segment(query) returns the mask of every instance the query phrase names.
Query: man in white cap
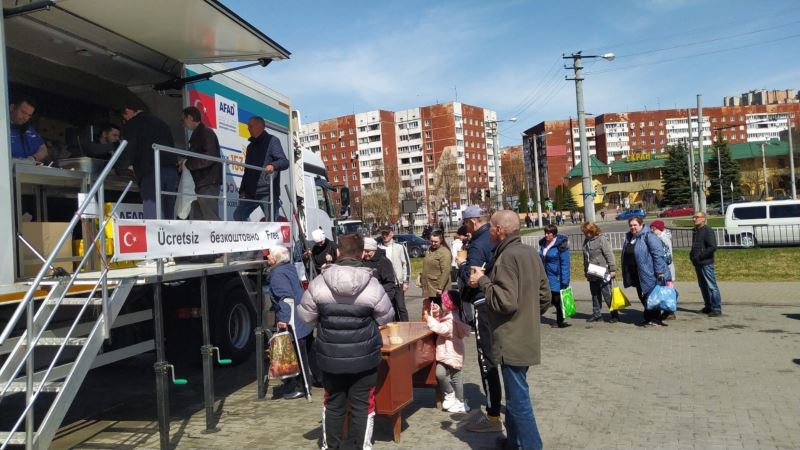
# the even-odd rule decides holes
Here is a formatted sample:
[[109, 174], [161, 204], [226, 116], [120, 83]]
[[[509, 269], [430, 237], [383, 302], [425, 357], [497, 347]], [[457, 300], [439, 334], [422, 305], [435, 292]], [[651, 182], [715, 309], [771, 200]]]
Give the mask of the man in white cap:
[[362, 257], [364, 266], [373, 269], [374, 275], [383, 287], [387, 295], [390, 299], [394, 296], [396, 287], [394, 269], [391, 262], [387, 258], [384, 250], [379, 248], [376, 240], [367, 236], [364, 240], [364, 252]]
[[394, 295], [390, 297], [394, 310], [396, 314], [395, 319], [400, 322], [405, 322], [410, 321], [405, 303], [405, 292], [408, 290], [409, 284], [410, 262], [407, 250], [404, 245], [393, 240], [394, 232], [391, 227], [385, 226], [381, 228], [382, 245], [379, 247], [384, 250], [387, 258], [392, 264], [395, 275], [395, 284]]
[[319, 274], [323, 266], [327, 264], [331, 264], [336, 261], [337, 253], [337, 248], [334, 242], [327, 238], [323, 229], [316, 229], [311, 232], [311, 237], [315, 244], [306, 253], [304, 257], [306, 259], [311, 258], [315, 268], [315, 272]]

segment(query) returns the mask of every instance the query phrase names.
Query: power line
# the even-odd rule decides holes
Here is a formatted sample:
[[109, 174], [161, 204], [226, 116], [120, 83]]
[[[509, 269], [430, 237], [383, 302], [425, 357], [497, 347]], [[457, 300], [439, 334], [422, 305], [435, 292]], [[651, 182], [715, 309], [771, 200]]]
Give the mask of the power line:
[[781, 28], [800, 23], [800, 20], [791, 22], [771, 27], [764, 28], [736, 34], [697, 41], [679, 44], [671, 46], [625, 54], [615, 56], [618, 58], [623, 58], [659, 52], [688, 47], [735, 38], [745, 36], [761, 33], [768, 31], [772, 31], [776, 29]]
[[768, 44], [800, 37], [800, 34], [796, 34], [770, 40], [733, 47], [720, 49], [676, 57], [645, 62], [618, 67], [600, 70], [592, 72], [586, 72], [586, 74], [600, 74], [612, 72], [649, 65], [653, 65], [666, 63], [684, 59], [721, 53]]

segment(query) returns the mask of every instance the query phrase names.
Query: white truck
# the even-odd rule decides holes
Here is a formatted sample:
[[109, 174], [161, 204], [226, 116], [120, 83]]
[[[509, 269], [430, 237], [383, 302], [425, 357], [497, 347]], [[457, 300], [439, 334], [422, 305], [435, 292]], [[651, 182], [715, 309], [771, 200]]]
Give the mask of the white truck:
[[[4, 0], [4, 20], [0, 25], [0, 104], [9, 105], [12, 95], [22, 93], [38, 99], [33, 124], [50, 145], [53, 164], [35, 165], [11, 159], [9, 109], [0, 107], [0, 247], [6, 251], [0, 262], [0, 399], [20, 392], [40, 410], [41, 392], [56, 392], [44, 417], [33, 418], [33, 407], [24, 408], [13, 430], [0, 430], [0, 448], [16, 444], [47, 449], [88, 369], [155, 349], [162, 446], [168, 445], [169, 424], [163, 383], [171, 367], [165, 360], [165, 351], [179, 351], [203, 344], [205, 364], [215, 355], [220, 363], [241, 362], [253, 354], [263, 309], [258, 291], [260, 261], [246, 261], [174, 269], [154, 275], [132, 267], [99, 271], [66, 277], [54, 277], [17, 237], [25, 228], [26, 240], [47, 259], [59, 236], [73, 232], [76, 242], [87, 225], [67, 229], [79, 206], [78, 196], [102, 181], [100, 188], [90, 192], [112, 203], [122, 197], [128, 211], [136, 211], [136, 192], [126, 191], [128, 180], [110, 175], [104, 162], [82, 156], [79, 143], [105, 122], [120, 124], [119, 109], [125, 97], [134, 94], [147, 105], [149, 111], [169, 124], [178, 149], [187, 147], [188, 136], [181, 123], [181, 109], [192, 104], [202, 110], [204, 122], [218, 134], [224, 156], [230, 161], [243, 162], [247, 139], [246, 119], [258, 114], [266, 120], [268, 132], [279, 138], [293, 165], [281, 178], [282, 213], [291, 221], [292, 246], [299, 242], [303, 231], [322, 227], [334, 236], [335, 228], [325, 169], [319, 156], [296, 145], [297, 116], [288, 98], [232, 69], [243, 65], [264, 66], [290, 57], [288, 51], [216, 0], [75, 0], [18, 2]], [[230, 164], [225, 183], [230, 214], [235, 206], [242, 167]], [[51, 261], [72, 274], [80, 258], [68, 250]], [[74, 360], [65, 364], [45, 355], [67, 349]], [[92, 238], [82, 240], [86, 252]], [[77, 150], [68, 141], [77, 136]]]

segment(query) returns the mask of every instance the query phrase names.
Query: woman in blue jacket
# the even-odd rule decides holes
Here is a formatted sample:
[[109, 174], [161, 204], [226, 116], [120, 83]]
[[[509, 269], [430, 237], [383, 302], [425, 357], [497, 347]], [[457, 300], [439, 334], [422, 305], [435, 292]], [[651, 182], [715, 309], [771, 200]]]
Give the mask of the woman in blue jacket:
[[557, 315], [557, 327], [564, 328], [571, 326], [564, 319], [564, 315], [561, 302], [560, 289], [566, 289], [570, 284], [570, 258], [568, 240], [566, 236], [558, 234], [558, 230], [555, 225], [549, 224], [544, 229], [545, 236], [539, 242], [539, 253], [545, 268], [551, 292], [551, 302], [555, 306]]
[[646, 307], [647, 303], [647, 298], [659, 282], [664, 282], [671, 279], [670, 272], [666, 262], [663, 242], [643, 224], [642, 217], [633, 217], [628, 221], [629, 229], [622, 247], [622, 267], [624, 287], [635, 287], [639, 298], [644, 307], [644, 320], [637, 325], [647, 327], [656, 325], [667, 326], [661, 319], [661, 314], [659, 310], [648, 311]]
[[[276, 311], [277, 327], [279, 332], [289, 330], [292, 312], [289, 304], [282, 300], [287, 299], [294, 299], [295, 317], [304, 292], [296, 269], [290, 260], [288, 248], [276, 246], [269, 249], [267, 261], [271, 268], [267, 275], [266, 286], [272, 299], [272, 309]], [[293, 326], [297, 339], [297, 344], [309, 384], [313, 382], [308, 356], [313, 340], [312, 334], [313, 329], [301, 321], [296, 319]], [[302, 375], [285, 381], [283, 399], [293, 399], [305, 396], [303, 380]]]

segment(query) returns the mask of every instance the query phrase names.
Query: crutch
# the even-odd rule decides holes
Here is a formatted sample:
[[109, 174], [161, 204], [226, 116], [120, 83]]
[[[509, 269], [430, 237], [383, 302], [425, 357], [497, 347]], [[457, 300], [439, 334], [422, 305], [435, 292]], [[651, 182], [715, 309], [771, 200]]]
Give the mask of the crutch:
[[290, 322], [289, 324], [291, 328], [300, 369], [303, 381], [307, 400], [311, 403], [311, 394], [307, 377], [297, 337], [295, 326], [295, 316], [294, 299], [286, 298], [283, 301], [289, 305], [290, 309]]

